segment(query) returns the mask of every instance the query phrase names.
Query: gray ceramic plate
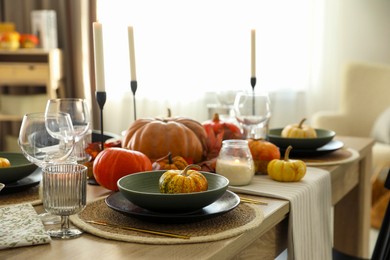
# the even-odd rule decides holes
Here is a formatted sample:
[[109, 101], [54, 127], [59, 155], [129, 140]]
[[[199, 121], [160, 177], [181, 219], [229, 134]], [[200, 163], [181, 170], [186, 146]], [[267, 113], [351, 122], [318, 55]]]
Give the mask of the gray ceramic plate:
[[36, 165], [28, 161], [22, 153], [16, 153], [0, 152], [0, 157], [6, 158], [10, 161], [11, 165], [11, 167], [4, 168], [0, 168], [0, 182], [6, 184], [15, 182], [26, 177], [32, 173], [37, 167]]
[[239, 196], [232, 192], [227, 190], [222, 196], [213, 203], [199, 210], [192, 212], [179, 214], [171, 213], [154, 212], [141, 208], [127, 200], [120, 192], [113, 193], [105, 199], [107, 206], [123, 214], [143, 220], [154, 222], [163, 223], [186, 223], [204, 220], [224, 214], [232, 210], [238, 206], [240, 202]]
[[334, 131], [322, 129], [315, 129], [317, 134], [317, 138], [289, 138], [281, 137], [281, 133], [284, 128], [277, 128], [275, 129], [270, 129], [267, 138], [270, 142], [274, 144], [280, 148], [286, 148], [290, 145], [295, 149], [299, 150], [308, 149], [313, 150], [325, 145], [331, 141], [334, 137], [336, 133]]
[[159, 178], [165, 171], [152, 171], [133, 174], [128, 175], [118, 180], [118, 184], [119, 190], [123, 195], [127, 199], [134, 204], [142, 208], [158, 212], [188, 212], [198, 210], [213, 203], [225, 193], [229, 183], [228, 179], [220, 175], [206, 172], [200, 172], [208, 179], [208, 191], [200, 192], [177, 194], [164, 194], [159, 192]]

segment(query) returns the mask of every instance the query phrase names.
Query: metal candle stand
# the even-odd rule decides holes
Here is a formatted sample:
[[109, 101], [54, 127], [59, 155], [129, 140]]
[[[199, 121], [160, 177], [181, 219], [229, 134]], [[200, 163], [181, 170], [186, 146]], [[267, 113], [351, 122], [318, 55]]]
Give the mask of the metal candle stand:
[[255, 115], [255, 91], [256, 81], [256, 77], [251, 77], [250, 82], [251, 82], [252, 90], [253, 97], [252, 102], [252, 114]]
[[137, 89], [137, 81], [135, 80], [131, 80], [130, 84], [132, 93], [133, 93], [133, 102], [134, 118], [134, 122], [137, 118], [136, 113], [136, 99], [135, 97]]
[[106, 100], [106, 92], [104, 91], [96, 91], [96, 100], [99, 106], [100, 110], [100, 121], [101, 127], [100, 125], [101, 133], [101, 150], [104, 150], [104, 140], [103, 117], [103, 108], [105, 104]]

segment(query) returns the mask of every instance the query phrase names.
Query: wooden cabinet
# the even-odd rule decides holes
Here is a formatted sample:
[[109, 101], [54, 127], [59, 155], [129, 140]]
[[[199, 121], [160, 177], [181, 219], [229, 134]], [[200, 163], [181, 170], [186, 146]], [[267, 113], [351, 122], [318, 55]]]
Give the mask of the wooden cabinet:
[[[62, 51], [59, 49], [46, 50], [42, 49], [21, 49], [13, 51], [0, 50], [0, 86], [1, 90], [0, 99], [0, 139], [0, 150], [7, 150], [4, 140], [10, 133], [15, 136], [18, 127], [16, 125], [20, 123], [23, 114], [30, 112], [37, 112], [35, 108], [43, 109], [47, 99], [64, 96], [63, 81], [63, 66]], [[35, 90], [39, 88], [45, 88], [41, 91], [38, 91], [39, 94], [31, 94], [35, 91], [28, 91], [29, 87]], [[23, 94], [16, 90], [23, 89], [27, 93]], [[7, 87], [7, 91], [2, 90]], [[19, 95], [15, 95], [16, 91]]]

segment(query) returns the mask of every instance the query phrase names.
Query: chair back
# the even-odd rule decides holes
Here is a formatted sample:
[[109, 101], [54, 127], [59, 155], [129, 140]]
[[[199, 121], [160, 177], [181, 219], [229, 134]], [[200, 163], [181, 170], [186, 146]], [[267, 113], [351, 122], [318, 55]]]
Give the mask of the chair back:
[[373, 125], [377, 117], [388, 107], [390, 107], [390, 65], [365, 63], [361, 62], [355, 62], [347, 65], [344, 72], [343, 87], [341, 94], [341, 98], [340, 107], [342, 112], [348, 115], [348, 122], [350, 130], [350, 135], [357, 136], [369, 136]]

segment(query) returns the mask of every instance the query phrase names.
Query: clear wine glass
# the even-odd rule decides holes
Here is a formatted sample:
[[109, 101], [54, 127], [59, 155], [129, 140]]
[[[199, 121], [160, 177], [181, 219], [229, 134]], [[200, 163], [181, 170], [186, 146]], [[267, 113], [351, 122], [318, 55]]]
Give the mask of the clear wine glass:
[[72, 156], [78, 163], [83, 163], [89, 160], [88, 155], [85, 151], [85, 148], [91, 140], [89, 140], [86, 138], [90, 132], [90, 126], [91, 124], [90, 119], [90, 115], [86, 99], [76, 98], [62, 98], [58, 99], [51, 99], [47, 101], [45, 113], [60, 112], [68, 113], [70, 115], [73, 125], [75, 133], [75, 147]]
[[[63, 113], [45, 113], [31, 113], [24, 115], [22, 121], [18, 139], [18, 144], [22, 152], [27, 159], [42, 169], [46, 166], [50, 164], [65, 162], [73, 151], [74, 143], [74, 132], [72, 123], [69, 114]], [[48, 213], [43, 213], [39, 215], [44, 224], [54, 224], [59, 223], [60, 220], [58, 216], [53, 216]]]
[[48, 229], [48, 233], [51, 237], [63, 239], [75, 238], [81, 235], [82, 231], [74, 227], [70, 226], [69, 216], [80, 212], [86, 207], [86, 192], [87, 170], [86, 166], [78, 164], [65, 163], [67, 164], [54, 164], [46, 166], [43, 170], [43, 206], [45, 210], [51, 214], [61, 216], [61, 229]]
[[243, 130], [244, 134], [247, 139], [251, 138], [254, 139], [265, 138], [268, 131], [268, 123], [271, 116], [270, 105], [270, 100], [268, 94], [265, 92], [239, 92], [236, 96], [234, 106], [234, 113], [237, 120], [241, 126]]

